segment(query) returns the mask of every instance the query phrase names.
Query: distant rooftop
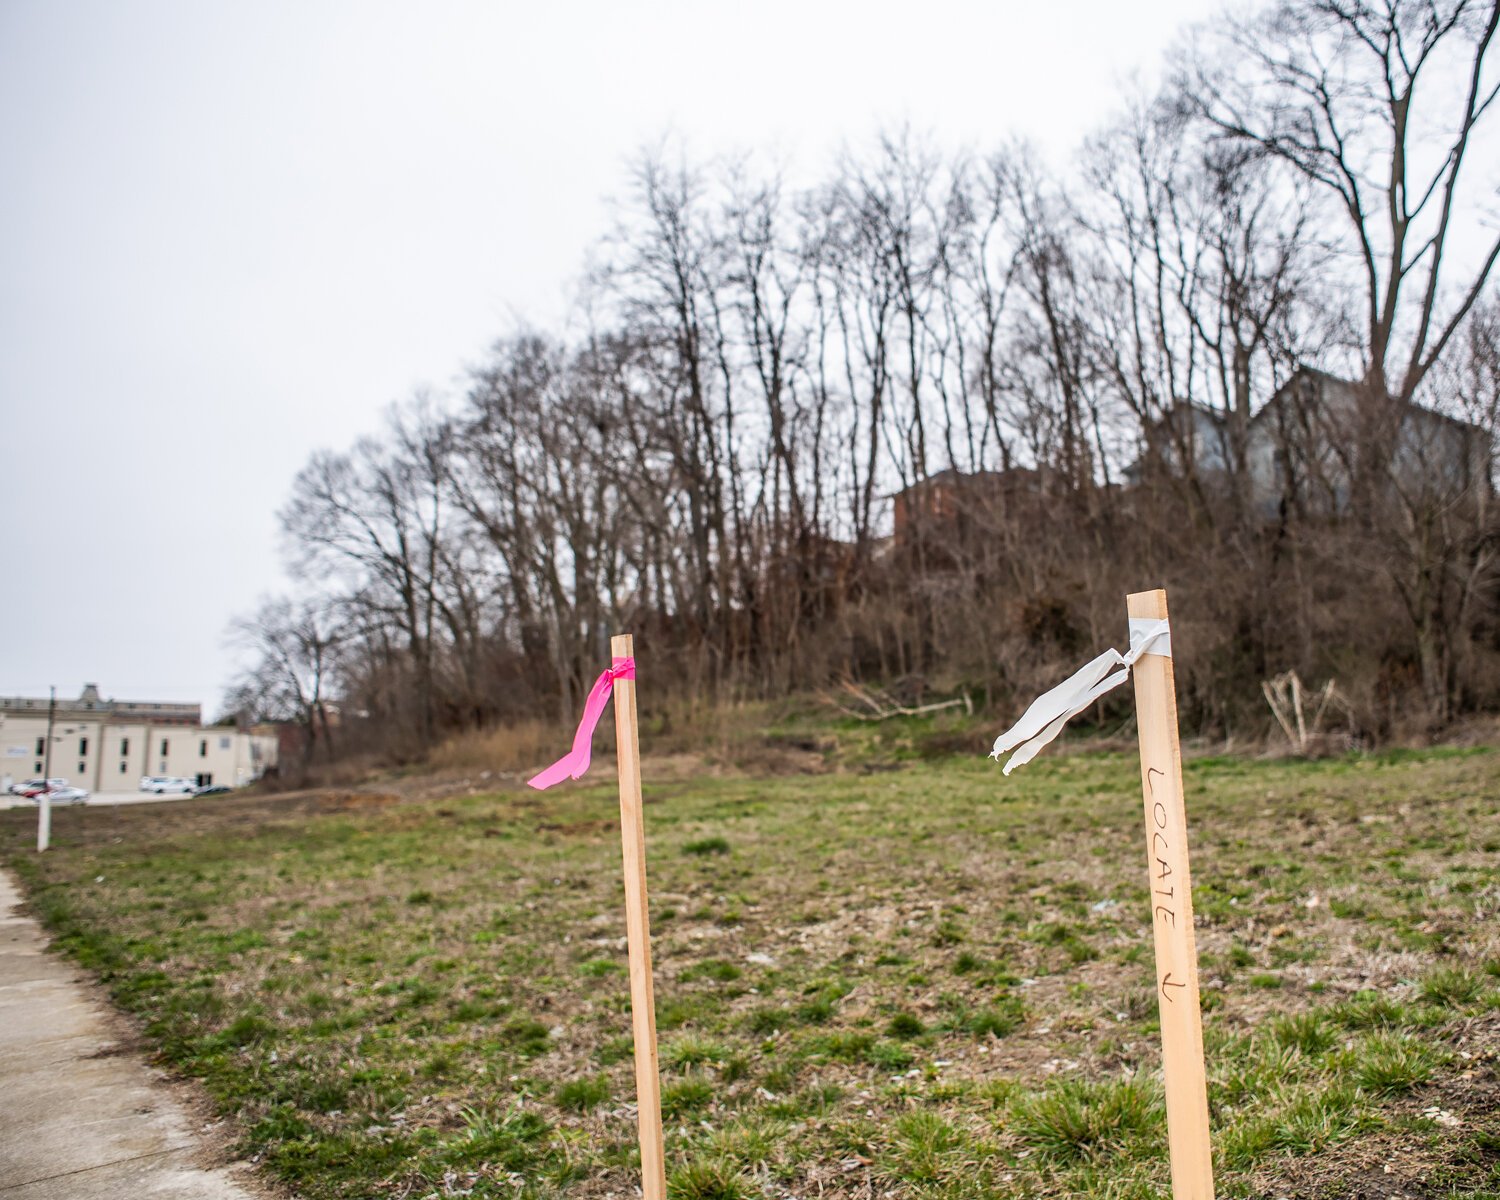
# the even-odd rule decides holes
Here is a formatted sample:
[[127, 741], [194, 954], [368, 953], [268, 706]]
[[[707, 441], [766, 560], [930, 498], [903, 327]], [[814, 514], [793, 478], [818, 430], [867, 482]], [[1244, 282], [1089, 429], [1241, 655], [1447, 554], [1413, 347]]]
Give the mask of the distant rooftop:
[[[160, 701], [120, 700], [103, 698], [96, 683], [87, 683], [77, 699], [57, 698], [55, 711], [58, 718], [73, 719], [89, 716], [128, 720], [147, 723], [200, 725], [202, 715], [201, 704]], [[0, 714], [11, 716], [30, 716], [45, 715], [51, 703], [49, 697], [0, 696]]]

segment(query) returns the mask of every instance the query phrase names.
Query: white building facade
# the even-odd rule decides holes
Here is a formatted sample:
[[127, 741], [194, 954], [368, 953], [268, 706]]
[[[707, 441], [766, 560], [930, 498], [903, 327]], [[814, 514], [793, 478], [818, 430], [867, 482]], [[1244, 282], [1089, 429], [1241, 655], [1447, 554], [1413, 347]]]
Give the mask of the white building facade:
[[[199, 705], [105, 700], [94, 685], [87, 685], [79, 700], [57, 700], [50, 717], [50, 774], [93, 792], [136, 792], [144, 775], [173, 776], [194, 780], [200, 785], [242, 786], [254, 781], [277, 762], [278, 739], [272, 734], [245, 732], [230, 726], [203, 726]], [[48, 768], [49, 698], [0, 697], [0, 785], [44, 775]]]

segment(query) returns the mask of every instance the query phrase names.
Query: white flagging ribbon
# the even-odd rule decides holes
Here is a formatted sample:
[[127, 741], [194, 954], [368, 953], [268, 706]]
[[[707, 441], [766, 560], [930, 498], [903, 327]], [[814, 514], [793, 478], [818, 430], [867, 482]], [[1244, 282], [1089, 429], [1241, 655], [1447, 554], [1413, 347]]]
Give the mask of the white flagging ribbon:
[[1004, 766], [1005, 775], [1028, 762], [1056, 737], [1068, 721], [1128, 678], [1130, 668], [1143, 654], [1150, 653], [1171, 657], [1169, 621], [1144, 618], [1129, 618], [1130, 649], [1123, 654], [1112, 648], [1092, 660], [1064, 682], [1037, 698], [1016, 723], [997, 738], [990, 756], [998, 761], [1001, 755], [1015, 748], [1014, 753]]

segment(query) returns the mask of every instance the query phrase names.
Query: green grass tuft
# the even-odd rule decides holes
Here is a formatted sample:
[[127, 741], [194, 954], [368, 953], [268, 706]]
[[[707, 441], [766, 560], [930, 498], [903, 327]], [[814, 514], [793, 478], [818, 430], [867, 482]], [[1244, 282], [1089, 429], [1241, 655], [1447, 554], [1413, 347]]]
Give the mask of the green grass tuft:
[[666, 1045], [662, 1053], [662, 1060], [671, 1067], [676, 1068], [719, 1062], [729, 1056], [725, 1043], [699, 1035], [687, 1034], [676, 1038]]
[[610, 1097], [610, 1085], [607, 1077], [600, 1075], [567, 1081], [557, 1087], [554, 1098], [558, 1107], [571, 1112], [582, 1113], [606, 1103]]
[[743, 973], [740, 967], [733, 963], [722, 959], [707, 959], [684, 970], [679, 977], [685, 982], [689, 982], [700, 979], [707, 979], [719, 982], [732, 982], [741, 978]]
[[1470, 1003], [1477, 999], [1483, 990], [1483, 984], [1480, 978], [1472, 972], [1457, 968], [1445, 968], [1431, 974], [1422, 982], [1419, 993], [1422, 999], [1430, 1003], [1457, 1007]]
[[1119, 1149], [1122, 1145], [1155, 1129], [1161, 1118], [1161, 1102], [1154, 1092], [1134, 1078], [1128, 1080], [1091, 1082], [1071, 1080], [1058, 1083], [1038, 1095], [1023, 1098], [1013, 1106], [1011, 1124], [1031, 1148], [1046, 1157], [1065, 1163]]
[[1016, 997], [1006, 997], [977, 1011], [965, 1021], [964, 1028], [976, 1037], [988, 1037], [1003, 1038], [1013, 1033], [1023, 1025], [1025, 1018], [1025, 1005]]
[[715, 1093], [714, 1084], [707, 1076], [693, 1075], [665, 1085], [662, 1089], [662, 1110], [664, 1117], [671, 1119], [685, 1118], [695, 1115], [712, 1104]]
[[1444, 1059], [1443, 1055], [1428, 1043], [1405, 1034], [1376, 1034], [1356, 1048], [1359, 1057], [1354, 1074], [1356, 1082], [1364, 1090], [1379, 1096], [1397, 1095], [1410, 1091], [1427, 1082]]
[[670, 1200], [751, 1200], [753, 1194], [743, 1175], [733, 1163], [721, 1157], [692, 1158], [670, 1172], [667, 1182], [667, 1194]]
[[1296, 1050], [1309, 1057], [1316, 1057], [1324, 1054], [1336, 1044], [1338, 1039], [1336, 1032], [1319, 1013], [1311, 1013], [1277, 1016], [1271, 1023], [1272, 1036], [1279, 1045]]
[[955, 1152], [961, 1148], [964, 1140], [954, 1127], [938, 1113], [927, 1111], [906, 1113], [895, 1120], [891, 1147], [881, 1157], [882, 1172], [893, 1179], [913, 1184], [926, 1185], [941, 1183], [956, 1171]]

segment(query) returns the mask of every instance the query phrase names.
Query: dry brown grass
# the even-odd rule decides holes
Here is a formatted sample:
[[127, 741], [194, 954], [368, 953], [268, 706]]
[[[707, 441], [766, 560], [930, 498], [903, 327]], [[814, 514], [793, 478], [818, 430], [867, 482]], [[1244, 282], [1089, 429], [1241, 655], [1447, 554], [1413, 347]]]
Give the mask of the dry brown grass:
[[559, 756], [567, 747], [572, 732], [563, 730], [557, 723], [534, 719], [482, 730], [469, 730], [455, 735], [436, 748], [429, 757], [430, 765], [436, 769], [488, 770], [498, 772], [520, 772], [541, 766]]
[[[770, 775], [810, 773], [818, 768], [826, 754], [838, 746], [838, 739], [824, 734], [771, 732], [779, 715], [770, 704], [755, 702], [696, 705], [686, 703], [657, 705], [641, 712], [643, 750], [654, 761], [666, 765], [666, 775], [743, 773]], [[574, 731], [572, 724], [536, 719], [480, 730], [469, 730], [453, 735], [430, 754], [427, 765], [434, 771], [489, 771], [497, 775], [524, 775], [553, 761], [569, 747]], [[594, 739], [594, 760], [607, 763], [614, 755], [613, 720], [607, 713]]]

